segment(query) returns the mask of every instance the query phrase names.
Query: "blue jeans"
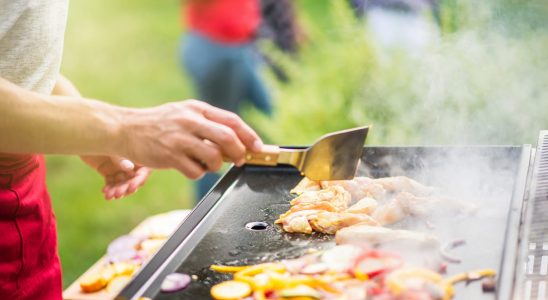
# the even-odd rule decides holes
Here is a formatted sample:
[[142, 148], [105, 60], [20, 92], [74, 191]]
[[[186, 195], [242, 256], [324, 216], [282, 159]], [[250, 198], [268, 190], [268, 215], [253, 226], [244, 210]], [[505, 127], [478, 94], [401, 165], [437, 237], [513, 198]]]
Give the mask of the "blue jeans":
[[[195, 32], [190, 32], [181, 38], [179, 55], [182, 67], [190, 77], [195, 88], [198, 98], [213, 105], [239, 114], [242, 103], [247, 101], [265, 114], [271, 115], [273, 110], [269, 94], [259, 74], [260, 60], [252, 43], [248, 43], [236, 45], [225, 45], [211, 40]], [[219, 177], [217, 174], [208, 174], [197, 183], [197, 200], [201, 199], [209, 190]]]

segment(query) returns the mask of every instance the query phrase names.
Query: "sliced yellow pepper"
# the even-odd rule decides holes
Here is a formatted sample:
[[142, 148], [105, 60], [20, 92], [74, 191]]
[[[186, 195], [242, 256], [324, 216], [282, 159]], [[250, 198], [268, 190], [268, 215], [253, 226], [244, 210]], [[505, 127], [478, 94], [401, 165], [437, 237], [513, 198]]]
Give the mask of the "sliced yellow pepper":
[[496, 276], [496, 271], [492, 269], [483, 269], [469, 272], [465, 272], [457, 274], [446, 280], [446, 282], [450, 284], [454, 284], [463, 281], [475, 280], [480, 279], [486, 277], [492, 277]]
[[387, 284], [388, 288], [392, 290], [393, 293], [397, 295], [403, 292], [405, 288], [404, 283], [405, 279], [420, 278], [429, 281], [434, 284], [439, 286], [444, 293], [442, 300], [451, 300], [454, 294], [454, 289], [450, 282], [444, 281], [441, 275], [433, 271], [425, 269], [405, 269], [403, 270], [399, 270], [391, 273], [387, 279]]
[[215, 285], [211, 288], [210, 292], [213, 298], [221, 300], [225, 300], [240, 299], [246, 297], [252, 293], [251, 287], [247, 284], [242, 282], [232, 280], [230, 281], [226, 281]]
[[217, 272], [226, 273], [233, 273], [241, 271], [246, 269], [250, 267], [251, 266], [232, 266], [216, 265], [212, 265], [211, 264], [210, 269]]
[[356, 267], [353, 272], [356, 278], [363, 281], [369, 280], [369, 276], [368, 275], [363, 273], [359, 267]]
[[253, 297], [256, 300], [267, 300], [265, 293], [265, 291], [260, 289], [255, 291], [254, 290]]
[[269, 288], [271, 284], [270, 280], [262, 281], [264, 280], [256, 280], [254, 276], [267, 271], [276, 272], [280, 273], [285, 271], [285, 267], [283, 265], [274, 263], [264, 263], [266, 264], [255, 265], [237, 272], [234, 275], [234, 280], [245, 282], [251, 285], [254, 290], [261, 289], [265, 289]]

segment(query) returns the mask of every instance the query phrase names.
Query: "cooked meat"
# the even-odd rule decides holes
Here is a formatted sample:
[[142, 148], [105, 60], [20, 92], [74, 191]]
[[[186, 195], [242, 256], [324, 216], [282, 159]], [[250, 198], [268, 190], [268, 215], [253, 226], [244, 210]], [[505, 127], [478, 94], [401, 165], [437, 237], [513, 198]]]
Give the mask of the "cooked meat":
[[365, 224], [359, 224], [340, 229], [336, 234], [336, 240], [337, 244], [348, 244], [362, 246], [372, 246], [394, 242], [406, 244], [410, 243], [423, 246], [432, 246], [438, 249], [439, 247], [439, 242], [435, 236], [428, 234], [419, 232], [404, 230], [396, 230], [378, 226], [372, 226]]
[[307, 217], [310, 225], [314, 231], [324, 233], [331, 234], [335, 234], [339, 229], [360, 223], [363, 223], [371, 225], [379, 225], [379, 223], [368, 215], [362, 214], [330, 212], [320, 211], [320, 212], [308, 215]]
[[381, 184], [375, 183], [375, 180], [367, 177], [356, 177], [351, 180], [322, 181], [320, 182], [321, 188], [325, 189], [334, 186], [338, 186], [342, 187], [350, 193], [353, 201], [357, 201], [365, 197], [380, 199], [384, 198], [385, 191]]
[[322, 210], [326, 211], [335, 212], [342, 211], [341, 207], [334, 206], [331, 202], [327, 201], [316, 201], [318, 202], [308, 203], [303, 203], [296, 205], [292, 206], [288, 212], [286, 213], [292, 213], [297, 211], [308, 210]]
[[423, 215], [432, 210], [433, 204], [438, 202], [437, 198], [428, 197], [434, 189], [403, 176], [374, 179], [366, 177], [357, 177], [352, 180], [326, 181], [317, 182], [304, 178], [291, 192], [299, 195], [290, 202], [292, 206], [289, 211], [281, 215], [277, 223], [282, 223], [284, 230], [291, 232], [299, 232], [310, 233], [314, 231], [333, 234], [339, 229], [359, 223], [364, 223], [372, 225], [385, 225], [395, 223], [411, 215]]
[[281, 215], [279, 219], [274, 222], [277, 224], [282, 224], [283, 230], [287, 232], [303, 233], [312, 234], [312, 228], [308, 221], [308, 217], [322, 211], [318, 210], [303, 210], [292, 213], [286, 213]]
[[374, 212], [378, 205], [377, 201], [373, 198], [365, 197], [344, 211], [344, 212], [353, 213], [360, 213], [369, 215]]
[[312, 191], [317, 191], [321, 189], [320, 184], [318, 181], [313, 181], [305, 177], [289, 192], [292, 194], [300, 195], [305, 192]]
[[314, 203], [324, 201], [328, 202], [339, 211], [341, 211], [347, 208], [351, 201], [351, 197], [349, 193], [343, 188], [338, 186], [334, 186], [318, 191], [312, 191], [306, 192], [297, 197], [289, 203], [294, 206]]
[[428, 196], [433, 192], [433, 188], [425, 185], [421, 184], [414, 180], [404, 176], [396, 176], [394, 177], [388, 177], [375, 179], [374, 182], [381, 185], [386, 191], [394, 193], [399, 192], [407, 192], [417, 196]]
[[371, 216], [382, 225], [387, 225], [395, 223], [400, 221], [406, 217], [406, 212], [394, 198], [387, 203], [379, 207], [373, 212]]
[[402, 192], [385, 204], [377, 208], [372, 214], [373, 218], [383, 225], [393, 224], [401, 220], [410, 215], [424, 215], [428, 213], [439, 200], [438, 198], [428, 197], [419, 197], [407, 192]]

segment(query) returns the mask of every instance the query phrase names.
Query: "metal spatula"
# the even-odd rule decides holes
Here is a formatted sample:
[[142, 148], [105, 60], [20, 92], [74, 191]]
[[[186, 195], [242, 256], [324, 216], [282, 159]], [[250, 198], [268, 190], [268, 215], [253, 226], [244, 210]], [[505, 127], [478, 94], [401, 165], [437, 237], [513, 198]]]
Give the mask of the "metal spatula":
[[331, 133], [323, 136], [310, 147], [306, 149], [281, 148], [274, 145], [265, 145], [262, 152], [258, 153], [254, 153], [250, 152], [246, 153], [246, 164], [269, 166], [275, 166], [279, 164], [287, 164], [295, 167], [311, 180], [344, 180], [354, 178], [363, 147], [368, 131], [369, 127], [365, 126]]

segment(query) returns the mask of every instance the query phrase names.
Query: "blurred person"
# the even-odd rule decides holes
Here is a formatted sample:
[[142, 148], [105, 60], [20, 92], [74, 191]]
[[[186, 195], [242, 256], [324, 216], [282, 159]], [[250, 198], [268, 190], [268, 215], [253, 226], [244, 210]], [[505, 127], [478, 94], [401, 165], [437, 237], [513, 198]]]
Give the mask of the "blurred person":
[[301, 29], [298, 23], [295, 8], [292, 0], [261, 0], [262, 25], [261, 26], [261, 36], [272, 40], [278, 49], [290, 54], [296, 54], [299, 49], [299, 45], [303, 37]]
[[350, 5], [358, 17], [365, 17], [369, 31], [374, 41], [384, 49], [401, 49], [412, 56], [418, 56], [424, 48], [438, 40], [439, 34], [439, 26], [441, 26], [441, 20], [438, 0], [349, 0]]
[[[295, 8], [292, 0], [261, 0], [262, 23], [260, 29], [260, 37], [267, 39], [272, 41], [276, 47], [285, 53], [295, 56], [298, 52], [300, 44], [304, 38], [302, 30], [298, 23]], [[270, 68], [278, 80], [282, 82], [288, 82], [289, 78], [285, 71], [280, 67], [278, 63], [268, 56], [268, 53], [263, 52], [262, 55], [265, 62]]]
[[[183, 68], [190, 77], [195, 88], [198, 98], [215, 106], [234, 112], [239, 113], [243, 103], [247, 101], [267, 115], [271, 115], [273, 110], [269, 93], [259, 73], [260, 58], [254, 46], [254, 40], [257, 34], [261, 21], [260, 5], [259, 0], [183, 0], [182, 5], [182, 14], [187, 32], [182, 36], [180, 44], [180, 60]], [[200, 200], [209, 190], [218, 179], [219, 175], [215, 173], [208, 173], [197, 184], [197, 191], [196, 200]]]
[[221, 167], [223, 156], [240, 166], [243, 162], [246, 149], [258, 151], [263, 145], [257, 134], [235, 114], [199, 101], [192, 100], [169, 103], [155, 107], [137, 109], [118, 106], [95, 100], [82, 98], [75, 87], [65, 78], [59, 76], [68, 4], [68, 0], [0, 0], [0, 127], [0, 231], [3, 235], [0, 241], [0, 300], [29, 299], [57, 300], [62, 298], [61, 268], [57, 248], [56, 222], [45, 181], [46, 173], [43, 154], [81, 155], [82, 159], [105, 178], [103, 193], [107, 199], [124, 197], [134, 192], [145, 183], [151, 168], [173, 168], [192, 179], [200, 178], [207, 171], [217, 171]]

